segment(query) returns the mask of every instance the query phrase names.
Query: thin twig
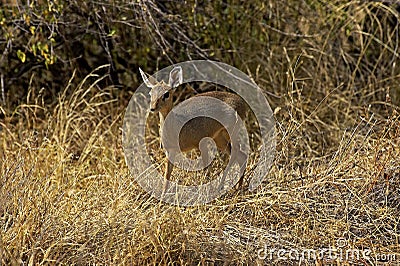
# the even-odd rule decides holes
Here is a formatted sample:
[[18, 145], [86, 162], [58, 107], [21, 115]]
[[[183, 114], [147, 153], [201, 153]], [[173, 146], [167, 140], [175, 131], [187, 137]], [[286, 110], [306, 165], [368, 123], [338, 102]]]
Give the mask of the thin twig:
[[1, 73], [0, 81], [1, 85], [1, 92], [2, 102], [5, 106], [6, 101], [5, 103], [5, 95], [4, 80], [4, 75], [5, 74]]

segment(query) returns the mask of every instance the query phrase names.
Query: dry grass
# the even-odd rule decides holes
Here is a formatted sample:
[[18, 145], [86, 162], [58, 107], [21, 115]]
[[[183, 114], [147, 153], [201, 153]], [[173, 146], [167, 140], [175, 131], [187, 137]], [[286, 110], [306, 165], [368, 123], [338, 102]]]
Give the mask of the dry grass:
[[[398, 25], [391, 31], [383, 31], [384, 25], [375, 15], [376, 8], [397, 14], [394, 9], [375, 3], [353, 4], [333, 0], [327, 11], [326, 24], [322, 23], [321, 29], [329, 31], [326, 35], [305, 34], [317, 26], [310, 17], [298, 32], [307, 36], [294, 47], [290, 43], [291, 37], [281, 30], [270, 29], [282, 38], [273, 43], [261, 40], [271, 44], [269, 54], [257, 49], [234, 52], [240, 69], [246, 69], [269, 94], [271, 105], [275, 111], [278, 146], [274, 163], [266, 182], [254, 193], [232, 191], [207, 205], [195, 207], [181, 207], [165, 204], [147, 195], [128, 172], [121, 143], [121, 130], [124, 113], [130, 94], [117, 88], [99, 86], [104, 77], [98, 69], [81, 81], [71, 73], [71, 80], [53, 103], [46, 103], [42, 91], [35, 86], [31, 86], [27, 97], [15, 108], [0, 107], [3, 117], [0, 123], [0, 265], [16, 264], [154, 264], [224, 265], [251, 264], [294, 264], [315, 265], [328, 264], [347, 265], [351, 264], [368, 265], [383, 263], [382, 255], [392, 255], [391, 265], [400, 264], [400, 113], [399, 66], [393, 63], [399, 60], [398, 44], [392, 32], [398, 32]], [[338, 240], [346, 240], [345, 253], [347, 249], [372, 250], [369, 258], [334, 260], [280, 260], [261, 259], [257, 256], [262, 248], [274, 249], [317, 250], [338, 248]], [[352, 34], [359, 50], [348, 49], [350, 39], [341, 35]], [[247, 62], [244, 57], [255, 58], [253, 53], [260, 53], [260, 58]], [[178, 171], [180, 180], [186, 178], [186, 173]], [[278, 10], [279, 2], [268, 7]], [[373, 24], [375, 30], [366, 31]], [[150, 131], [154, 133], [158, 130], [154, 127]], [[332, 40], [341, 45], [333, 45]]]
[[[338, 146], [332, 147], [327, 143], [323, 148], [333, 152], [321, 157], [313, 145], [319, 146], [323, 143], [307, 143], [307, 131], [303, 121], [292, 118], [286, 121], [278, 121], [279, 147], [275, 163], [266, 183], [255, 193], [240, 194], [233, 192], [204, 206], [183, 208], [161, 203], [145, 194], [128, 173], [121, 146], [120, 129], [126, 101], [113, 99], [112, 94], [113, 88], [98, 90], [92, 76], [75, 88], [68, 86], [53, 109], [42, 105], [39, 94], [32, 90], [26, 104], [22, 105], [1, 124], [2, 157], [0, 198], [1, 236], [1, 257], [4, 264], [12, 263], [115, 264], [165, 263], [222, 262], [230, 264], [255, 262], [257, 258], [257, 251], [265, 245], [271, 248], [321, 249], [334, 246], [338, 238], [346, 238], [351, 248], [370, 249], [377, 253], [396, 253], [399, 257], [400, 177], [400, 136], [398, 108], [389, 108], [389, 118], [361, 117], [352, 128], [342, 130], [338, 125], [329, 129], [330, 139], [337, 139]], [[329, 106], [321, 104], [313, 116], [326, 112]], [[295, 109], [295, 104], [287, 103], [298, 116], [308, 116]], [[314, 157], [304, 155], [315, 152]]]

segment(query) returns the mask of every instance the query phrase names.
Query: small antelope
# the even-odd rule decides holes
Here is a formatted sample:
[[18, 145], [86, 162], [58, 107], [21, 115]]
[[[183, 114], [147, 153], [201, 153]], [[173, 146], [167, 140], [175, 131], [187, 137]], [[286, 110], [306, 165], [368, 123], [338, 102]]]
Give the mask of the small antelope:
[[[207, 145], [202, 145], [201, 139], [206, 138], [212, 138], [219, 150], [230, 155], [232, 150], [231, 140], [227, 130], [215, 119], [203, 116], [199, 116], [192, 119], [185, 123], [180, 132], [179, 137], [179, 146], [182, 152], [186, 152], [195, 149], [200, 150], [204, 166], [208, 165], [209, 159], [208, 149]], [[151, 89], [149, 93], [151, 97], [150, 102], [150, 110], [155, 113], [159, 113], [160, 123], [160, 132], [162, 132], [165, 119], [173, 107], [173, 95], [177, 87], [182, 84], [183, 80], [182, 68], [179, 66], [170, 71], [168, 84], [163, 81], [159, 82], [151, 76], [147, 76], [141, 69], [139, 69], [144, 82]], [[237, 111], [233, 114], [229, 112], [222, 114], [228, 116], [235, 116], [236, 119], [238, 114], [243, 121], [248, 111], [248, 106], [244, 100], [239, 96], [233, 93], [212, 91], [198, 94], [188, 99], [184, 102], [185, 106], [189, 106], [187, 112], [179, 115], [187, 116], [195, 114], [199, 104], [194, 104], [196, 97], [203, 96], [213, 97], [222, 101], [231, 107], [229, 109]], [[234, 142], [237, 158], [232, 158], [233, 162], [238, 162], [240, 167], [240, 178], [238, 182], [238, 187], [242, 187], [244, 173], [246, 168], [247, 156], [244, 152], [240, 150], [240, 145], [238, 141]], [[173, 164], [167, 159], [165, 174], [165, 178], [169, 181], [173, 168]], [[220, 113], [222, 109], [218, 109]]]

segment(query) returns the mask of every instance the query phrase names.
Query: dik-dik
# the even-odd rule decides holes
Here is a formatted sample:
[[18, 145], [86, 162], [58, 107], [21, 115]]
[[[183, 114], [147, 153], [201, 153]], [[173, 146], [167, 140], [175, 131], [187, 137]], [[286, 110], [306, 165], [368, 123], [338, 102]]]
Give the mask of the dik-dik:
[[[238, 182], [238, 187], [242, 187], [244, 173], [246, 168], [247, 156], [240, 148], [239, 141], [232, 141], [226, 128], [220, 123], [213, 118], [202, 116], [191, 118], [183, 126], [179, 134], [179, 145], [182, 152], [186, 152], [199, 148], [204, 165], [208, 165], [209, 159], [208, 147], [205, 143], [200, 141], [204, 138], [212, 138], [219, 150], [230, 155], [232, 150], [234, 150], [235, 158], [232, 157], [232, 162], [237, 162], [240, 167], [240, 178]], [[177, 87], [182, 84], [183, 80], [182, 68], [178, 66], [172, 69], [169, 75], [169, 80], [168, 84], [163, 81], [159, 82], [151, 76], [147, 76], [141, 69], [139, 69], [144, 82], [150, 89], [150, 108], [151, 112], [158, 113], [160, 120], [160, 132], [162, 132], [165, 120], [167, 116], [173, 108], [173, 96]], [[234, 124], [237, 120], [237, 114], [244, 121], [248, 112], [248, 107], [245, 101], [239, 96], [233, 93], [212, 91], [198, 94], [188, 99], [184, 103], [187, 109], [180, 112], [180, 117], [193, 116], [201, 105], [195, 100], [208, 101], [205, 97], [197, 98], [201, 96], [206, 96], [216, 98], [229, 106], [229, 111], [221, 115], [227, 116]], [[167, 159], [165, 174], [165, 178], [169, 180], [173, 169], [173, 164]], [[167, 156], [171, 153], [178, 153], [179, 151], [166, 150]], [[208, 102], [204, 102], [203, 106], [208, 103], [207, 108], [214, 108]], [[239, 131], [235, 130], [231, 135], [237, 136]], [[239, 128], [232, 124], [230, 128]], [[178, 136], [171, 136], [166, 138], [177, 138]], [[217, 112], [221, 112], [220, 108]]]

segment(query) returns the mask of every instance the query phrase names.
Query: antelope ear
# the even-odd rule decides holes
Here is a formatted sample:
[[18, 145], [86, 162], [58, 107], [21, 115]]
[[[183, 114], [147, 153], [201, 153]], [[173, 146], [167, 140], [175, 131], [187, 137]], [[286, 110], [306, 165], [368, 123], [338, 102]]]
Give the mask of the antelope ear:
[[151, 88], [156, 87], [154, 86], [158, 83], [156, 79], [155, 79], [151, 76], [149, 76], [140, 69], [142, 68], [139, 68], [139, 70], [143, 80], [147, 87]]
[[181, 66], [177, 66], [179, 67], [174, 67], [172, 71], [170, 72], [169, 81], [169, 86], [172, 88], [174, 88], [182, 84], [183, 82], [183, 77], [182, 70]]

